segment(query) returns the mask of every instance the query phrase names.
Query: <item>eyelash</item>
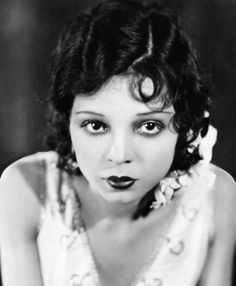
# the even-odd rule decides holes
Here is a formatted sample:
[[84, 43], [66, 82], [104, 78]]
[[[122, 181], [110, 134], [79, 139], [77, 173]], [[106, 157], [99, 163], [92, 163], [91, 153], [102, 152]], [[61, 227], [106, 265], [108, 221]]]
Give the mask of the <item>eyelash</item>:
[[[162, 130], [163, 128], [164, 130], [164, 124], [162, 122], [153, 120], [148, 120], [146, 121], [141, 123], [138, 128], [137, 131], [140, 134], [144, 136], [150, 137], [158, 135]], [[154, 132], [154, 133], [149, 132], [141, 131], [141, 128], [148, 124], [152, 124], [154, 128], [156, 128], [156, 130]]]
[[[87, 120], [83, 122], [82, 121], [81, 128], [83, 128], [87, 131], [86, 132], [92, 135], [100, 135], [106, 133], [107, 133], [108, 129], [107, 125], [104, 123], [98, 120]], [[103, 130], [103, 131], [94, 132], [94, 130], [89, 130], [90, 126], [91, 128], [93, 124], [99, 124], [100, 126], [99, 130], [102, 126]]]
[[[138, 124], [137, 128], [135, 128], [135, 132], [143, 136], [150, 137], [155, 136], [160, 133], [163, 128], [164, 128], [164, 124], [160, 121], [151, 120], [147, 120]], [[99, 120], [86, 120], [79, 126], [84, 129], [85, 129], [85, 131], [91, 135], [102, 135], [108, 132], [109, 130], [109, 128], [107, 124]], [[152, 131], [150, 133], [149, 131], [145, 132], [145, 130], [140, 130], [146, 125], [147, 128], [148, 123], [149, 124], [153, 124], [153, 127], [157, 129], [155, 130], [153, 134]], [[94, 130], [93, 127], [94, 124], [98, 124], [97, 129], [98, 130]], [[99, 129], [103, 128], [102, 129], [102, 130]]]

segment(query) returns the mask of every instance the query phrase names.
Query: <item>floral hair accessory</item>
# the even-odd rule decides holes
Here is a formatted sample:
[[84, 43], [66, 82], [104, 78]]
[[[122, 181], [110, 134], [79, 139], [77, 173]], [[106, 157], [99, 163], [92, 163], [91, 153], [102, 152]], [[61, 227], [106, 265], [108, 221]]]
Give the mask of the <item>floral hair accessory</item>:
[[[197, 148], [200, 143], [201, 139], [201, 137], [200, 133], [199, 133], [197, 138], [192, 142], [191, 143], [187, 148], [188, 153], [193, 153], [196, 148]], [[193, 132], [191, 129], [188, 133], [188, 138], [191, 138], [193, 133]]]
[[[213, 147], [216, 142], [217, 136], [217, 131], [213, 126], [209, 125], [208, 130], [205, 136], [203, 137], [202, 137], [200, 132], [198, 136], [187, 149], [189, 153], [192, 153], [197, 147], [198, 149], [199, 154], [202, 158], [201, 163], [202, 161], [210, 163], [212, 156], [212, 151]], [[188, 135], [190, 138], [192, 134], [192, 130], [191, 129]]]
[[199, 154], [203, 159], [199, 162], [203, 163], [204, 162], [208, 163], [210, 162], [212, 157], [212, 153], [213, 147], [216, 142], [217, 138], [217, 131], [214, 127], [210, 125], [208, 129], [208, 131], [205, 137], [201, 138], [198, 148], [199, 152]]

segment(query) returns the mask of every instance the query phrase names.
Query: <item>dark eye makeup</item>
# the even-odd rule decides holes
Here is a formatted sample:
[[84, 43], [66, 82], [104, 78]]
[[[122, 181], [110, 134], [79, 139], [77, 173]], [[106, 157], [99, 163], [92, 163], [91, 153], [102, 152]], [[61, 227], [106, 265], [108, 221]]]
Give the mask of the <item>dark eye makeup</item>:
[[108, 125], [103, 122], [99, 120], [91, 119], [90, 120], [86, 120], [81, 123], [80, 127], [84, 129], [85, 129], [85, 131], [92, 135], [104, 134], [105, 133], [108, 131]]
[[[165, 125], [162, 121], [150, 119], [151, 120], [147, 120], [139, 122], [134, 123], [133, 129], [135, 133], [140, 135], [143, 136], [150, 137], [158, 135], [165, 127]], [[110, 128], [106, 123], [100, 120], [94, 119], [87, 119], [89, 120], [84, 120], [80, 125], [80, 127], [84, 129], [88, 134], [93, 135], [101, 135], [106, 133], [109, 132]]]
[[143, 122], [139, 123], [137, 128], [136, 131], [138, 134], [149, 137], [155, 136], [160, 133], [165, 126], [164, 123], [159, 120], [146, 120]]

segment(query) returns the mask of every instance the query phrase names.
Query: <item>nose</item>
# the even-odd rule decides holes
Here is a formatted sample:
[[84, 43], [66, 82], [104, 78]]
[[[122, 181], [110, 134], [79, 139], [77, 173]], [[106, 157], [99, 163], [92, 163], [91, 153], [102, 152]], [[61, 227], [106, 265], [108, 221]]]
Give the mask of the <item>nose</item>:
[[107, 160], [116, 164], [122, 164], [126, 163], [127, 164], [132, 162], [132, 149], [129, 143], [130, 143], [128, 137], [119, 135], [112, 140], [112, 142], [109, 147], [107, 155]]

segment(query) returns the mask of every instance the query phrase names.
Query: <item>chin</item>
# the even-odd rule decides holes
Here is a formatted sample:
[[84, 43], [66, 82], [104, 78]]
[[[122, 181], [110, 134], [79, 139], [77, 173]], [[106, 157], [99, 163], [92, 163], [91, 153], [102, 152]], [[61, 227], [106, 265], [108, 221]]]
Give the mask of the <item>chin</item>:
[[141, 201], [142, 196], [136, 194], [135, 191], [127, 190], [117, 191], [116, 189], [116, 192], [107, 193], [105, 194], [101, 194], [104, 200], [112, 204], [119, 204], [130, 205], [139, 203], [140, 199]]

